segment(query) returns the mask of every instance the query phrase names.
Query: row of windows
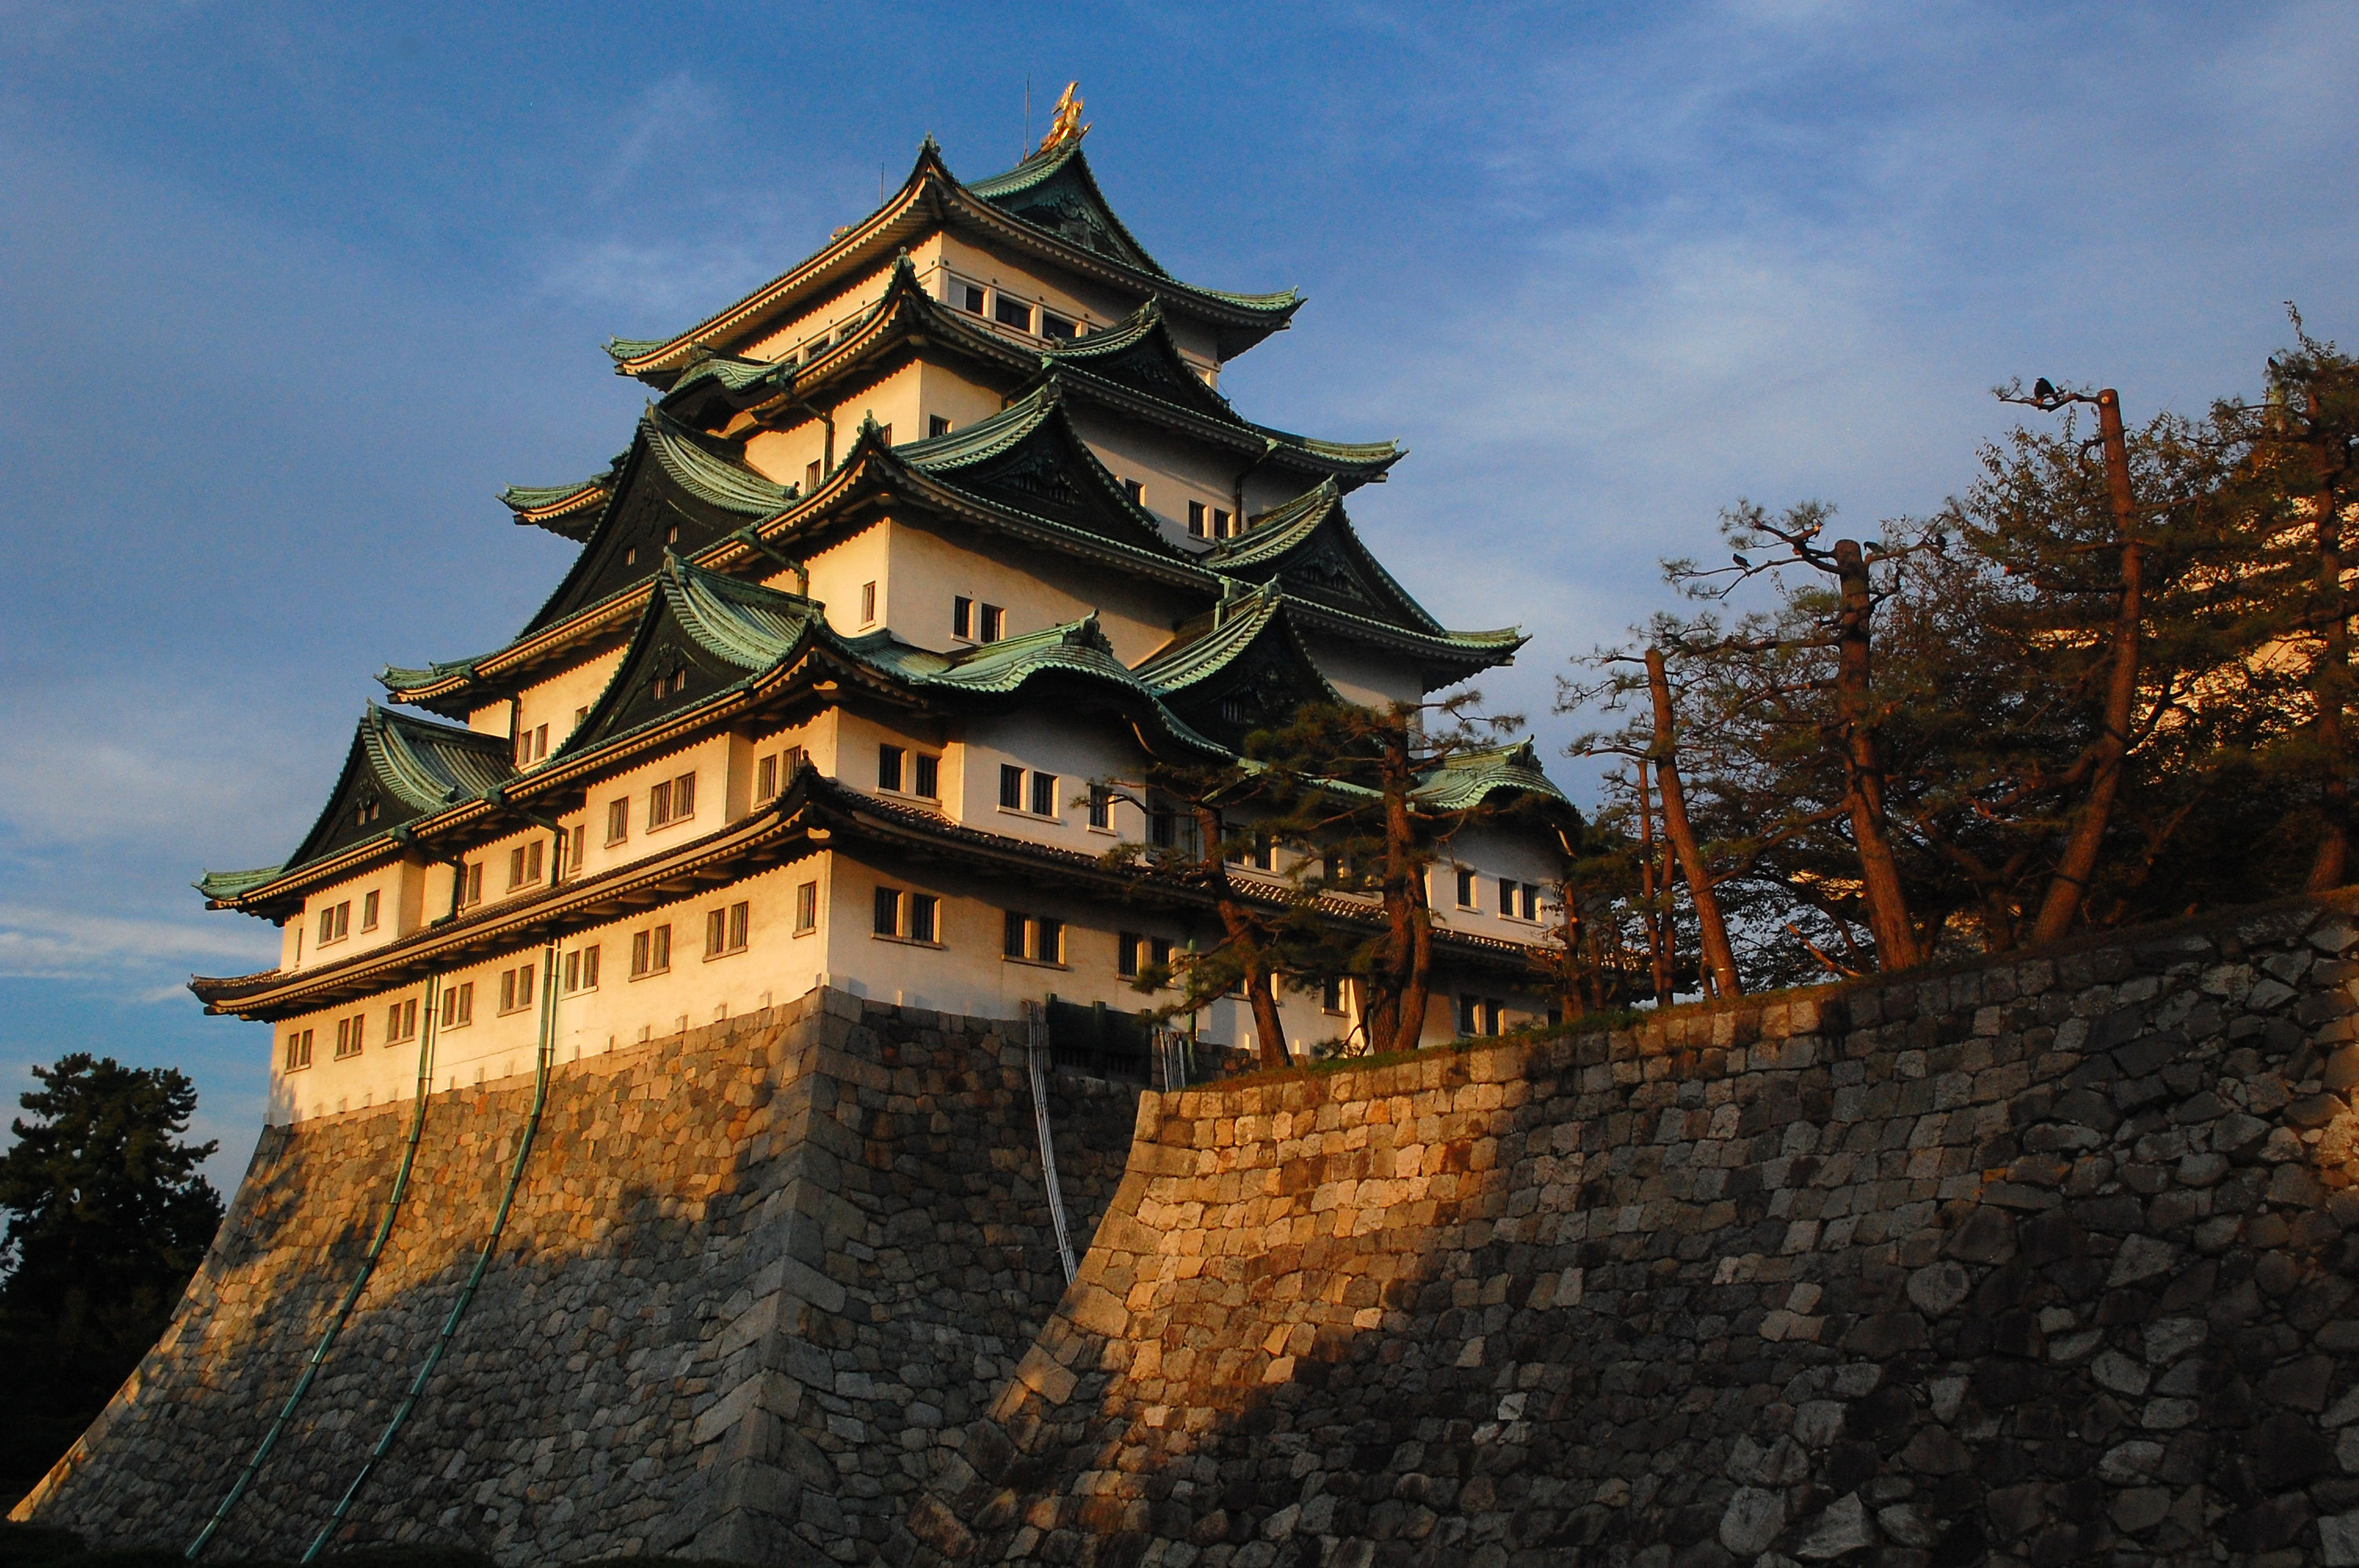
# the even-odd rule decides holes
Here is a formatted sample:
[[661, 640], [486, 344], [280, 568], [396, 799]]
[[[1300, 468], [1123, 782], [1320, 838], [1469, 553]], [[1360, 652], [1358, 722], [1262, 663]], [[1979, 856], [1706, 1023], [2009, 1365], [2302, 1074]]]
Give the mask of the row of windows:
[[804, 749], [799, 746], [787, 746], [777, 752], [764, 755], [756, 761], [756, 805], [766, 804], [782, 793], [807, 758]]
[[878, 785], [881, 790], [937, 801], [940, 797], [940, 756], [927, 752], [914, 752], [895, 744], [879, 744]]
[[1035, 770], [1029, 771], [1013, 764], [1003, 764], [1000, 769], [999, 806], [1004, 809], [1046, 817], [1056, 817], [1058, 775]]
[[955, 277], [950, 280], [949, 301], [954, 308], [1027, 334], [1060, 341], [1072, 341], [1083, 334], [1085, 325], [1034, 303], [987, 286]]
[[[319, 911], [318, 943], [322, 946], [345, 938], [351, 931], [352, 902], [347, 900], [322, 908]], [[373, 889], [363, 895], [360, 928], [364, 934], [376, 928], [380, 919], [381, 892]]]
[[1208, 506], [1201, 502], [1190, 500], [1188, 503], [1189, 534], [1199, 538], [1223, 539], [1234, 536], [1243, 530], [1229, 510]]
[[[1497, 912], [1500, 917], [1537, 922], [1540, 917], [1541, 886], [1502, 877], [1497, 883]], [[1461, 867], [1457, 871], [1457, 903], [1460, 908], [1472, 910], [1479, 907], [1479, 873]]]
[[[653, 784], [649, 789], [647, 811], [647, 829], [653, 830], [695, 816], [697, 774], [691, 773]], [[605, 842], [611, 846], [626, 840], [630, 828], [632, 797], [625, 796], [608, 802]]]

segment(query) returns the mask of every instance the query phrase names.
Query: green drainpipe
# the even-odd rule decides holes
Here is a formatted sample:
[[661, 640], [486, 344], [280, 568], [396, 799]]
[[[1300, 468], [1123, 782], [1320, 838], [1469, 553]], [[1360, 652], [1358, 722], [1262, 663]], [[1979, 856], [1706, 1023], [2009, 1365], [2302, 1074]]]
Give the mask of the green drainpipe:
[[437, 978], [429, 975], [421, 1004], [424, 1010], [412, 1116], [405, 1147], [380, 1222], [358, 1270], [305, 1365], [296, 1385], [245, 1467], [184, 1555], [192, 1561], [201, 1553], [254, 1480], [309, 1390], [372, 1276], [392, 1232], [410, 1179], [422, 1134], [429, 1090], [438, 1015]]
[[399, 1432], [419, 1402], [468, 1310], [500, 1241], [527, 1165], [544, 1111], [554, 1049], [557, 990], [555, 970], [560, 943], [553, 933], [544, 944], [543, 976], [535, 1087], [529, 1113], [501, 1203], [470, 1275], [406, 1394], [365, 1462], [299, 1560], [304, 1564], [315, 1561], [342, 1524], [380, 1460], [389, 1452]]

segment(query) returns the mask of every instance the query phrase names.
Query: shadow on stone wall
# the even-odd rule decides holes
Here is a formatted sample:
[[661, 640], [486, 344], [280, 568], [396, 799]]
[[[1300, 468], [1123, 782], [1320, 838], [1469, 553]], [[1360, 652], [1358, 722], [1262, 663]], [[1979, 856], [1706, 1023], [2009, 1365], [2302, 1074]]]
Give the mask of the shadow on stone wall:
[[1078, 1282], [887, 1553], [887, 1560], [1190, 1564], [1875, 1563], [1880, 1564], [2359, 1562], [2359, 1314], [2352, 1314], [2359, 1203], [2351, 1183], [2359, 1049], [2351, 1045], [2354, 934], [2342, 902], [2266, 911], [2062, 954], [1834, 993], [1799, 993], [1650, 1027], [1161, 1101]]
[[[514, 1563], [675, 1549], [770, 1562], [856, 1560], [871, 1552], [939, 1461], [940, 1433], [973, 1418], [1064, 1289], [1042, 1195], [1021, 1049], [990, 1022], [896, 1011], [833, 994], [560, 1070], [504, 1245], [427, 1396], [354, 1514], [349, 1541], [466, 1544]], [[216, 1247], [166, 1336], [101, 1420], [14, 1517], [67, 1525], [108, 1543], [177, 1546], [194, 1536], [282, 1402], [366, 1245], [407, 1130], [407, 1105], [276, 1130], [264, 1139]], [[373, 1444], [457, 1295], [504, 1185], [532, 1091], [514, 1081], [433, 1101], [410, 1198], [369, 1290], [272, 1459], [212, 1548], [223, 1556], [299, 1553]], [[1083, 1244], [1118, 1183], [1135, 1119], [1136, 1089], [1059, 1079], [1053, 1093], [1063, 1184]]]

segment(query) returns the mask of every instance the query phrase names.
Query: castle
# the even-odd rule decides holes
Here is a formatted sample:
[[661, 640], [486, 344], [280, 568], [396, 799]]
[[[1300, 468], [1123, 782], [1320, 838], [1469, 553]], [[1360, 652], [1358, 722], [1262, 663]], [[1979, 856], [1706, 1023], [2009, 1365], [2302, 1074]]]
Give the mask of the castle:
[[[610, 467], [582, 483], [505, 492], [516, 521], [579, 543], [572, 567], [520, 633], [486, 654], [381, 674], [391, 705], [364, 713], [322, 812], [283, 864], [202, 879], [209, 903], [282, 927], [282, 958], [270, 972], [193, 982], [208, 1009], [276, 1025], [270, 1117], [282, 1123], [500, 1079], [776, 1005], [819, 989], [963, 1014], [1011, 1019], [1027, 1000], [1125, 1020], [1151, 1004], [1136, 978], [1214, 931], [1201, 891], [1110, 869], [1106, 850], [1174, 831], [1135, 782], [1150, 760], [1219, 762], [1251, 731], [1311, 700], [1413, 701], [1513, 657], [1518, 633], [1443, 629], [1368, 553], [1344, 504], [1402, 455], [1397, 446], [1304, 438], [1245, 420], [1217, 390], [1224, 364], [1289, 324], [1300, 297], [1207, 290], [1170, 277], [1106, 204], [1068, 114], [1034, 155], [1003, 176], [962, 184], [929, 138], [901, 189], [812, 257], [673, 338], [610, 343], [617, 368], [658, 393]], [[1432, 874], [1436, 984], [1424, 1037], [1496, 1032], [1546, 1013], [1528, 964], [1570, 812], [1524, 746], [1461, 759], [1423, 786], [1458, 805], [1498, 793], [1549, 804], [1556, 826], [1468, 830]], [[1347, 982], [1280, 996], [1288, 1051], [1353, 1036], [1362, 1000]], [[1186, 1020], [1199, 1044], [1254, 1047], [1252, 1012], [1240, 999]], [[1277, 866], [1237, 871], [1266, 900], [1286, 896]], [[1094, 1046], [1136, 1045], [1143, 1033], [1098, 1023]]]

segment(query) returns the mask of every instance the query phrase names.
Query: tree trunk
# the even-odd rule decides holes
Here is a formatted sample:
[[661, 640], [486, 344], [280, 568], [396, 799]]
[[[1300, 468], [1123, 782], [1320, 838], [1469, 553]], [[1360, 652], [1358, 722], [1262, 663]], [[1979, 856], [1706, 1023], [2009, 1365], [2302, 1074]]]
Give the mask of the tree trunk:
[[1640, 816], [1640, 860], [1641, 923], [1647, 945], [1655, 999], [1658, 1006], [1669, 1005], [1671, 995], [1669, 954], [1662, 929], [1665, 912], [1658, 906], [1656, 885], [1656, 860], [1648, 762], [1643, 759], [1636, 762], [1637, 789]]
[[1235, 895], [1223, 855], [1223, 831], [1219, 811], [1201, 805], [1195, 808], [1201, 855], [1200, 864], [1212, 885], [1217, 913], [1230, 946], [1243, 969], [1245, 988], [1255, 1022], [1257, 1060], [1264, 1068], [1288, 1066], [1291, 1063], [1277, 1003], [1274, 980], [1267, 965], [1265, 935], [1258, 918]]
[[1741, 981], [1713, 884], [1686, 810], [1677, 756], [1676, 719], [1671, 700], [1664, 657], [1659, 648], [1648, 648], [1645, 656], [1654, 715], [1654, 751], [1663, 805], [1665, 832], [1684, 868], [1687, 884], [1699, 918], [1703, 958], [1718, 995], [1725, 997], [1742, 994]]
[[1421, 1043], [1430, 984], [1430, 913], [1425, 906], [1420, 869], [1415, 864], [1414, 834], [1409, 795], [1415, 784], [1406, 719], [1380, 726], [1376, 737], [1384, 753], [1381, 775], [1386, 847], [1383, 900], [1388, 926], [1387, 955], [1397, 1015], [1386, 1050], [1414, 1051]]
[[[2313, 503], [2319, 590], [2325, 611], [2322, 649], [2311, 675], [2323, 771], [2320, 838], [2307, 881], [2308, 892], [2321, 892], [2342, 885], [2348, 876], [2351, 794], [2344, 724], [2350, 679], [2349, 617], [2343, 591], [2339, 497], [2330, 470], [2321, 473], [2320, 489]], [[2319, 400], [2313, 392], [2309, 400], [2313, 431], [2318, 421]], [[2321, 450], [2320, 468], [2327, 470], [2327, 460]]]
[[2116, 392], [2104, 388], [2098, 395], [2102, 443], [2121, 560], [2122, 587], [2112, 640], [2113, 653], [2101, 735], [2092, 752], [2093, 772], [2089, 788], [2039, 911], [2031, 937], [2036, 942], [2054, 941], [2068, 933], [2078, 914], [2099, 860], [2113, 804], [2119, 789], [2136, 699], [2142, 609], [2142, 563], [2136, 526], [2125, 431]]
[[1880, 969], [1890, 971], [1912, 968], [1923, 960], [1889, 835], [1873, 693], [1870, 633], [1874, 603], [1869, 571], [1857, 541], [1837, 540], [1833, 553], [1843, 601], [1838, 624], [1837, 703], [1844, 743], [1848, 811], [1863, 877], [1863, 892]]

